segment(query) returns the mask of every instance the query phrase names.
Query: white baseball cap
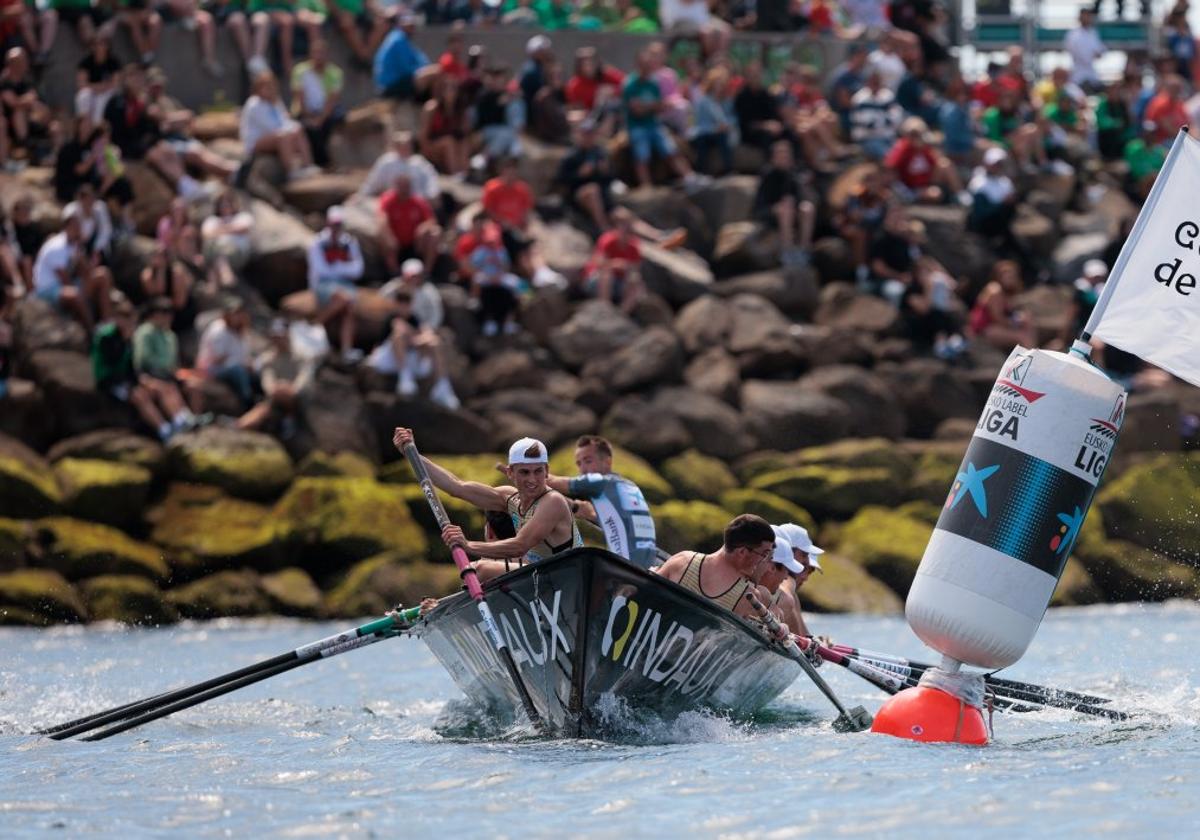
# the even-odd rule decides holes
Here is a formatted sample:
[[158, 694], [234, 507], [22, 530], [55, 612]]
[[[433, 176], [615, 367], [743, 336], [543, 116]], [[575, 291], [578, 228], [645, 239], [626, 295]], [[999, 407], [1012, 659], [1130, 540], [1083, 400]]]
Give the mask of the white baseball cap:
[[332, 205], [327, 209], [326, 216], [327, 224], [333, 225], [336, 224], [344, 224], [346, 219], [346, 212], [343, 206], [339, 205]]
[[409, 258], [404, 261], [401, 266], [401, 274], [405, 276], [422, 274], [424, 270], [424, 265], [421, 259], [417, 258]]
[[552, 45], [551, 41], [546, 35], [538, 34], [532, 37], [527, 41], [526, 48], [526, 54], [532, 56], [541, 51], [550, 49]]
[[791, 545], [795, 549], [807, 554], [808, 563], [814, 570], [823, 571], [819, 561], [818, 556], [826, 552], [814, 544], [805, 528], [795, 523], [787, 523], [781, 526], [773, 526]]
[[[548, 450], [544, 443], [531, 437], [525, 437], [518, 440], [510, 447], [508, 455], [508, 465], [548, 464]], [[526, 454], [536, 448], [536, 455]]]
[[776, 536], [773, 554], [771, 558], [774, 563], [785, 567], [791, 574], [801, 574], [805, 568], [795, 560], [791, 543], [784, 537], [779, 526], [771, 526]]
[[1005, 161], [1008, 157], [1007, 153], [1004, 149], [997, 147], [991, 147], [984, 153], [983, 162], [986, 166], [992, 166], [997, 165]]

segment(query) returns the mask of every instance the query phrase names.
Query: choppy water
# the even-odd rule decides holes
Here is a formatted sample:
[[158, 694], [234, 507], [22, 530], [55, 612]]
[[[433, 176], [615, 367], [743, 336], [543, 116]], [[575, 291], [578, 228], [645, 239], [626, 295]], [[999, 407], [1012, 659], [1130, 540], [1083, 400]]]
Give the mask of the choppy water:
[[[441, 836], [472, 837], [773, 837], [848, 835], [1017, 837], [1034, 835], [1200, 836], [1200, 606], [1175, 604], [1051, 612], [1027, 657], [1006, 675], [1113, 696], [1120, 707], [1149, 709], [1144, 718], [1117, 724], [1058, 711], [996, 716], [996, 742], [986, 748], [922, 746], [873, 735], [833, 733], [824, 699], [801, 680], [754, 723], [694, 716], [667, 726], [643, 728], [623, 743], [487, 739], [451, 682], [420, 641], [394, 640], [304, 668], [101, 743], [55, 742], [28, 734], [37, 728], [239, 667], [321, 637], [335, 627], [291, 622], [226, 622], [153, 631], [85, 628], [0, 631], [0, 836], [11, 838], [79, 835], [341, 837]], [[900, 620], [816, 616], [812, 624], [840, 641], [931, 660]], [[845, 700], [877, 709], [883, 695], [842, 669], [821, 669]]]

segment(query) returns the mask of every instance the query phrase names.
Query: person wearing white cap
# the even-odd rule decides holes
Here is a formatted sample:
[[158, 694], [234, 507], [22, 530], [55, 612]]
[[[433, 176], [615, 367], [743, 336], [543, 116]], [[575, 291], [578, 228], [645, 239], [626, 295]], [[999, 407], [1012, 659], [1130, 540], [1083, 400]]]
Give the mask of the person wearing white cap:
[[1008, 160], [1008, 153], [1002, 148], [994, 146], [986, 150], [983, 156], [983, 165], [975, 170], [968, 184], [972, 204], [968, 218], [968, 228], [987, 237], [1005, 235], [1016, 212], [1017, 193], [1014, 183], [1004, 170]]
[[326, 215], [326, 226], [311, 243], [307, 253], [309, 286], [316, 296], [318, 305], [317, 322], [323, 325], [333, 322], [338, 324], [339, 349], [349, 361], [359, 357], [354, 351], [355, 322], [354, 303], [357, 293], [356, 283], [363, 277], [364, 263], [360, 245], [355, 237], [345, 230], [345, 209], [338, 204], [328, 208]]
[[[505, 470], [511, 484], [495, 487], [477, 482], [463, 480], [426, 458], [422, 459], [433, 483], [437, 488], [486, 512], [506, 512], [512, 521], [517, 534], [513, 537], [493, 542], [467, 540], [460, 526], [448, 525], [442, 530], [443, 541], [450, 547], [461, 546], [469, 556], [480, 558], [498, 558], [477, 562], [476, 569], [481, 581], [505, 573], [511, 560], [535, 563], [568, 549], [582, 546], [583, 542], [567, 499], [547, 485], [549, 455], [547, 447], [541, 441], [526, 437], [511, 445]], [[413, 430], [397, 426], [392, 440], [399, 451], [414, 440]]]
[[794, 561], [794, 566], [788, 566], [791, 576], [780, 585], [774, 601], [781, 611], [783, 619], [792, 632], [801, 635], [810, 635], [801, 612], [797, 591], [804, 584], [814, 571], [823, 571], [819, 559], [824, 550], [816, 546], [805, 528], [795, 523], [787, 523], [780, 526], [771, 526], [780, 539], [786, 540]]

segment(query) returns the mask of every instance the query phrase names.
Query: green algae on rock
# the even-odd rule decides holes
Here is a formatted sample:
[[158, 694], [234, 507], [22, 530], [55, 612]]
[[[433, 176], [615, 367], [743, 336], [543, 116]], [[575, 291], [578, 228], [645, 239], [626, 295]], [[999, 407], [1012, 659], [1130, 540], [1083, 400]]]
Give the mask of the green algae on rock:
[[8, 571], [24, 565], [25, 555], [25, 546], [32, 531], [30, 523], [24, 521], [0, 517], [0, 571]]
[[0, 433], [0, 511], [6, 516], [17, 518], [34, 518], [51, 514], [60, 510], [61, 494], [54, 472], [49, 463], [20, 442]]
[[157, 478], [165, 472], [167, 461], [167, 450], [157, 441], [134, 433], [126, 429], [114, 428], [93, 431], [59, 441], [49, 450], [48, 459], [56, 463], [65, 458], [74, 458], [115, 462], [144, 468]]
[[656, 521], [657, 541], [659, 547], [670, 553], [688, 550], [707, 552], [714, 551], [722, 545], [724, 529], [732, 516], [722, 508], [708, 502], [698, 501], [670, 501], [655, 507], [653, 512]]
[[376, 467], [369, 459], [355, 452], [343, 451], [332, 454], [316, 450], [307, 455], [296, 468], [296, 477], [375, 477]]
[[287, 616], [312, 617], [318, 614], [322, 600], [322, 594], [308, 573], [299, 568], [290, 567], [270, 574], [263, 575], [260, 580], [260, 587], [271, 603], [273, 612]]
[[[491, 486], [503, 485], [508, 482], [507, 478], [496, 469], [496, 464], [504, 462], [503, 456], [487, 454], [479, 455], [431, 455], [427, 457], [449, 471], [462, 480], [479, 482]], [[417, 484], [408, 461], [401, 458], [382, 467], [379, 473], [382, 482], [395, 484]]]
[[[873, 577], [857, 564], [846, 557], [835, 554], [826, 554], [821, 559], [822, 571], [813, 573], [799, 590], [800, 601], [803, 609], [821, 612], [849, 612], [882, 615], [896, 614], [902, 611], [903, 603], [899, 596], [881, 581]], [[809, 626], [810, 631], [817, 632], [816, 628]]]
[[235, 565], [252, 564], [267, 566], [277, 563], [282, 549], [270, 508], [227, 496], [216, 487], [177, 483], [170, 485], [162, 502], [149, 511], [146, 517], [151, 526], [150, 540], [167, 549], [173, 577], [177, 579], [190, 579]]
[[149, 494], [152, 478], [150, 471], [140, 466], [113, 461], [70, 457], [58, 461], [54, 466], [63, 495], [63, 505], [66, 512], [81, 519], [122, 527], [135, 523], [140, 519]]
[[1096, 603], [1103, 600], [1103, 593], [1082, 563], [1074, 558], [1069, 558], [1051, 599], [1050, 606], [1081, 606]]
[[415, 606], [423, 597], [442, 597], [458, 591], [461, 585], [457, 568], [452, 565], [408, 560], [398, 552], [386, 552], [356, 563], [326, 596], [323, 612], [330, 617], [354, 618], [371, 615], [378, 616], [398, 605]]
[[271, 610], [271, 602], [261, 588], [258, 574], [248, 569], [241, 569], [218, 572], [167, 592], [167, 600], [184, 618], [203, 619], [226, 617], [247, 617], [268, 614]]
[[810, 511], [818, 517], [848, 518], [865, 505], [881, 505], [894, 506], [906, 500], [905, 487], [897, 483], [890, 470], [879, 468], [844, 468], [819, 465], [812, 465], [784, 469], [761, 475], [752, 480], [750, 487], [774, 493]]
[[1097, 601], [1162, 601], [1174, 597], [1193, 598], [1200, 597], [1200, 577], [1194, 569], [1144, 547], [1118, 539], [1080, 541], [1075, 550], [1075, 557], [1087, 571], [1098, 589]]
[[278, 441], [265, 434], [215, 427], [208, 427], [198, 431], [177, 435], [170, 440], [169, 449], [171, 475], [175, 480], [216, 486], [232, 495], [254, 500], [272, 499], [279, 495], [292, 480], [294, 473], [292, 462], [286, 451]]
[[57, 572], [44, 569], [21, 569], [0, 575], [0, 616], [9, 611], [13, 614], [10, 618], [18, 616], [36, 616], [36, 623], [76, 622], [86, 620], [88, 616], [87, 608], [76, 590]]
[[[450, 552], [441, 539], [435, 517], [421, 488], [415, 484], [401, 484], [396, 486], [407, 504], [413, 519], [428, 537], [429, 547], [426, 559], [437, 562], [449, 562], [452, 558]], [[483, 539], [485, 519], [483, 513], [473, 505], [443, 493], [438, 494], [451, 521], [462, 528], [469, 539]]]
[[1200, 506], [1200, 453], [1162, 455], [1131, 466], [1122, 474], [1101, 487], [1096, 503], [1103, 514], [1108, 534], [1179, 560], [1195, 564], [1200, 563], [1200, 545], [1195, 536], [1194, 517]]
[[65, 517], [48, 517], [35, 521], [29, 553], [34, 556], [37, 565], [52, 569], [73, 580], [100, 575], [137, 575], [157, 581], [165, 580], [169, 574], [168, 565], [158, 547], [136, 541], [117, 530], [108, 526]]
[[791, 522], [806, 528], [813, 539], [817, 540], [818, 530], [817, 522], [806, 510], [782, 497], [764, 490], [746, 489], [734, 489], [722, 493], [719, 499], [719, 506], [732, 515], [745, 514], [753, 514], [763, 518], [773, 525], [777, 525]]
[[143, 577], [131, 575], [105, 575], [81, 581], [79, 587], [93, 621], [110, 620], [132, 625], [154, 626], [173, 623], [179, 620], [179, 612], [167, 601], [164, 593], [152, 582]]
[[680, 499], [716, 502], [723, 492], [735, 489], [738, 485], [737, 479], [723, 461], [703, 454], [695, 450], [689, 450], [668, 459], [661, 466], [662, 475], [671, 485]]
[[856, 562], [870, 574], [890, 587], [901, 596], [906, 595], [917, 570], [933, 529], [932, 525], [882, 507], [870, 506], [863, 509], [839, 529], [836, 551]]

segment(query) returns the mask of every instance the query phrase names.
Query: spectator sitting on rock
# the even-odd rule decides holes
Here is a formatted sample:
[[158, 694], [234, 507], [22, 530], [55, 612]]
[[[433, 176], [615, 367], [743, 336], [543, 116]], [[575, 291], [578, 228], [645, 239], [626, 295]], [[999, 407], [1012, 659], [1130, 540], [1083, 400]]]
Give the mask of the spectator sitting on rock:
[[303, 27], [310, 42], [319, 39], [323, 14], [315, 12], [294, 0], [249, 0], [247, 8], [251, 16], [254, 55], [248, 64], [249, 74], [254, 78], [269, 67], [265, 59], [270, 36], [273, 31], [277, 34], [282, 79], [287, 83], [292, 77], [295, 31], [297, 23]]
[[255, 402], [255, 394], [258, 389], [257, 382], [250, 364], [251, 358], [244, 338], [249, 326], [249, 316], [242, 301], [230, 295], [222, 304], [222, 314], [211, 322], [202, 333], [195, 365], [208, 378], [221, 382], [231, 388], [245, 409], [249, 409]]
[[209, 76], [218, 78], [224, 75], [224, 70], [217, 58], [216, 51], [216, 28], [213, 15], [207, 11], [200, 9], [197, 0], [162, 0], [159, 6], [169, 22], [178, 22], [186, 29], [196, 31], [201, 57], [201, 66]]
[[153, 64], [159, 47], [163, 23], [162, 18], [148, 0], [129, 0], [117, 5], [116, 16], [117, 22], [127, 29], [135, 51], [142, 65], [147, 66]]
[[753, 203], [753, 218], [779, 234], [781, 260], [784, 266], [807, 265], [810, 254], [815, 217], [815, 206], [806, 196], [806, 192], [796, 168], [791, 142], [779, 139], [771, 146], [769, 162], [761, 175]]
[[1128, 167], [1128, 182], [1134, 196], [1143, 200], [1147, 198], [1157, 176], [1165, 161], [1170, 144], [1156, 141], [1157, 127], [1155, 123], [1147, 121], [1143, 125], [1141, 133], [1126, 144], [1123, 154], [1124, 159]]
[[965, 204], [970, 204], [970, 195], [960, 195], [963, 190], [961, 181], [953, 164], [939, 153], [928, 141], [926, 124], [918, 117], [909, 117], [902, 126], [901, 136], [883, 159], [883, 165], [891, 170], [897, 176], [896, 192], [902, 202], [934, 204], [940, 203], [949, 195], [960, 196]]
[[393, 317], [390, 335], [369, 355], [367, 365], [379, 373], [397, 376], [396, 394], [407, 397], [415, 396], [419, 389], [419, 380], [433, 381], [428, 396], [435, 403], [452, 410], [460, 408], [460, 402], [448, 377], [444, 347], [441, 338], [434, 329], [420, 323], [413, 313], [411, 295], [406, 289], [399, 289], [393, 297], [399, 312]]
[[278, 429], [279, 436], [287, 441], [296, 434], [302, 401], [311, 387], [319, 361], [296, 356], [292, 351], [288, 323], [282, 319], [276, 319], [269, 328], [270, 347], [257, 357], [254, 363], [265, 397], [236, 421], [236, 428], [244, 430], [259, 430], [270, 426]]
[[112, 222], [106, 205], [96, 198], [95, 188], [91, 184], [85, 183], [80, 186], [74, 201], [64, 207], [64, 214], [80, 219], [82, 246], [94, 267], [109, 262], [113, 233]]
[[140, 275], [141, 292], [144, 298], [165, 300], [170, 304], [172, 312], [171, 327], [177, 333], [189, 332], [193, 328], [197, 312], [197, 305], [193, 292], [194, 285], [193, 274], [182, 260], [173, 257], [161, 241]]
[[663, 33], [673, 36], [698, 37], [703, 54], [714, 55], [723, 53], [728, 45], [731, 26], [719, 17], [711, 13], [707, 0], [660, 0], [658, 7], [659, 19]]
[[226, 190], [217, 199], [213, 214], [204, 219], [201, 228], [202, 250], [209, 268], [210, 285], [217, 289], [228, 289], [237, 284], [237, 275], [245, 266], [251, 255], [250, 235], [254, 224], [253, 214], [240, 208], [240, 204], [236, 191]]
[[1128, 89], [1123, 80], [1111, 82], [1096, 103], [1094, 115], [1098, 149], [1102, 158], [1107, 161], [1119, 160], [1122, 156], [1126, 144], [1137, 135], [1130, 106]]
[[421, 258], [425, 265], [433, 265], [437, 256], [441, 231], [429, 202], [424, 198], [413, 193], [411, 180], [406, 174], [395, 177], [392, 188], [380, 196], [379, 209], [384, 221], [381, 231], [385, 261], [390, 271], [395, 274], [403, 260], [413, 257]]
[[413, 99], [417, 93], [425, 91], [431, 78], [439, 71], [422, 50], [412, 43], [411, 36], [416, 24], [415, 16], [402, 12], [394, 17], [395, 25], [384, 38], [373, 59], [373, 76], [377, 89], [382, 96], [400, 100]]
[[215, 26], [227, 29], [236, 45], [243, 64], [248, 64], [254, 55], [251, 42], [250, 29], [242, 0], [204, 0], [205, 10], [212, 16]]
[[848, 196], [842, 211], [835, 217], [835, 229], [848, 242], [856, 269], [856, 279], [861, 291], [869, 290], [870, 272], [868, 250], [877, 233], [881, 228], [889, 205], [890, 193], [884, 185], [881, 172], [873, 167], [865, 172], [861, 182]]
[[371, 69], [372, 59], [388, 32], [390, 23], [382, 8], [373, 0], [332, 0], [327, 6], [330, 18], [350, 49], [357, 63], [364, 69]]
[[686, 159], [678, 153], [677, 147], [658, 118], [664, 104], [658, 81], [653, 76], [653, 55], [649, 47], [638, 52], [636, 72], [628, 75], [622, 93], [622, 101], [625, 107], [627, 132], [639, 186], [647, 186], [652, 183], [650, 164], [656, 155], [667, 160], [672, 169], [682, 178], [685, 189], [699, 189], [708, 183], [708, 179], [695, 173]]
[[763, 78], [763, 67], [760, 61], [754, 60], [747, 64], [743, 72], [743, 83], [734, 100], [734, 107], [738, 120], [741, 142], [767, 153], [776, 140], [784, 139], [794, 143], [796, 139], [782, 121], [777, 97], [767, 87]]
[[190, 199], [198, 194], [190, 175], [185, 179], [185, 165], [201, 170], [206, 174], [227, 181], [236, 173], [237, 165], [223, 156], [211, 151], [201, 142], [192, 136], [192, 126], [195, 116], [192, 111], [183, 107], [166, 93], [167, 77], [159, 67], [151, 67], [147, 72], [147, 94], [150, 107], [157, 112], [165, 144], [175, 155], [166, 162], [159, 161], [159, 168], [171, 183], [185, 182], [185, 189], [179, 191]]
[[531, 6], [533, 0], [509, 0], [502, 8], [502, 14], [499, 21], [503, 26], [513, 28], [519, 27], [526, 28], [534, 28], [539, 26], [538, 15]]
[[40, 100], [29, 65], [28, 55], [22, 47], [11, 47], [5, 54], [4, 68], [0, 72], [0, 103], [7, 129], [13, 148], [27, 151], [31, 159], [35, 158], [32, 142], [36, 138], [49, 136], [54, 129], [51, 122], [51, 112], [47, 105]]
[[868, 156], [875, 160], [881, 160], [895, 142], [903, 111], [897, 103], [891, 90], [883, 84], [883, 78], [878, 70], [870, 70], [867, 75], [865, 85], [851, 99], [850, 121], [851, 127], [851, 140], [862, 147]]
[[627, 314], [631, 314], [644, 295], [645, 288], [641, 278], [641, 254], [637, 239], [633, 233], [633, 218], [631, 213], [623, 208], [618, 208], [610, 214], [615, 228], [604, 233], [598, 240], [585, 271], [585, 281], [588, 291], [598, 299], [608, 301], [618, 306]]
[[651, 13], [637, 5], [636, 0], [614, 0], [615, 20], [605, 28], [630, 34], [655, 34], [659, 32], [659, 28]]
[[781, 119], [792, 135], [798, 138], [807, 164], [816, 171], [832, 172], [832, 160], [846, 153], [839, 141], [839, 120], [822, 95], [816, 68], [790, 61], [785, 67], [775, 91]]
[[344, 229], [345, 211], [341, 206], [335, 205], [327, 210], [325, 227], [312, 242], [308, 251], [308, 270], [309, 286], [316, 295], [318, 306], [317, 322], [326, 325], [333, 323], [338, 324], [339, 348], [346, 361], [357, 361], [361, 356], [354, 349], [355, 321], [354, 303], [357, 296], [357, 283], [362, 279], [364, 264], [360, 246], [356, 238]]
[[615, 180], [607, 150], [599, 141], [596, 123], [591, 120], [584, 120], [577, 128], [574, 146], [560, 163], [556, 180], [563, 190], [567, 204], [585, 214], [598, 232], [609, 229], [608, 212], [612, 206], [611, 184]]
[[525, 112], [523, 101], [511, 88], [511, 74], [507, 65], [490, 65], [484, 72], [484, 87], [474, 107], [474, 130], [481, 133], [483, 146], [483, 159], [472, 163], [472, 169], [481, 169], [499, 160], [510, 157], [519, 157], [523, 151], [519, 135], [524, 126]]
[[358, 191], [359, 196], [376, 197], [393, 187], [397, 177], [404, 175], [409, 178], [413, 193], [427, 200], [431, 205], [439, 200], [441, 193], [436, 168], [424, 157], [414, 151], [412, 132], [399, 131], [391, 134], [391, 147], [375, 161]]
[[870, 269], [873, 282], [871, 291], [882, 296], [898, 306], [903, 296], [914, 284], [913, 272], [918, 258], [921, 254], [920, 247], [922, 229], [910, 220], [903, 205], [897, 203], [889, 206], [881, 229], [870, 246]]
[[400, 276], [391, 280], [380, 289], [380, 294], [386, 298], [393, 299], [403, 290], [409, 294], [413, 316], [422, 327], [436, 330], [440, 328], [444, 321], [444, 307], [441, 295], [436, 286], [425, 278], [425, 265], [418, 259], [413, 258], [405, 261], [401, 267]]
[[87, 118], [93, 125], [103, 119], [104, 111], [108, 101], [117, 90], [117, 81], [122, 66], [112, 53], [110, 36], [102, 31], [92, 42], [90, 49], [77, 66], [75, 103], [75, 113], [77, 117]]
[[120, 403], [131, 405], [142, 420], [164, 442], [178, 432], [193, 427], [195, 419], [174, 383], [147, 375], [139, 375], [134, 369], [132, 339], [136, 325], [135, 311], [129, 301], [117, 293], [117, 299], [113, 305], [113, 320], [98, 327], [92, 341], [91, 350], [92, 367], [97, 389]]
[[115, 27], [115, 21], [104, 22], [102, 11], [84, 0], [48, 0], [44, 8], [40, 6], [34, 7], [40, 9], [39, 20], [41, 35], [39, 46], [36, 39], [27, 42], [30, 49], [36, 50], [35, 62], [39, 67], [44, 66], [49, 62], [49, 54], [55, 42], [60, 20], [68, 26], [73, 26], [79, 42], [85, 49], [89, 47], [99, 32], [110, 38]]
[[303, 127], [290, 117], [280, 96], [278, 84], [274, 75], [268, 69], [255, 77], [253, 87], [254, 93], [246, 102], [241, 111], [239, 131], [247, 160], [260, 155], [276, 155], [289, 178], [307, 177], [320, 171], [313, 164], [312, 152]]
[[852, 129], [851, 116], [854, 95], [865, 86], [867, 67], [868, 51], [866, 46], [860, 43], [850, 45], [845, 62], [834, 69], [830, 76], [831, 80], [828, 87], [828, 100], [834, 112], [839, 117], [843, 134], [849, 138]]
[[969, 88], [961, 75], [955, 74], [948, 80], [943, 99], [938, 110], [938, 123], [943, 135], [942, 150], [955, 165], [967, 165], [972, 163], [979, 141], [978, 134], [971, 112]]
[[296, 65], [292, 75], [292, 85], [296, 115], [307, 135], [315, 164], [322, 167], [329, 166], [328, 144], [333, 131], [344, 122], [345, 115], [340, 103], [343, 86], [343, 72], [338, 66], [328, 61], [328, 47], [323, 38], [310, 42], [308, 59]]
[[973, 338], [981, 340], [1007, 354], [1016, 344], [1026, 347], [1036, 347], [1036, 332], [1033, 324], [1026, 313], [1016, 308], [1014, 298], [1024, 289], [1019, 265], [1013, 260], [999, 260], [993, 268], [991, 278], [979, 295], [970, 313], [968, 323], [968, 333]]
[[619, 114], [620, 93], [626, 76], [621, 71], [600, 61], [595, 47], [588, 46], [576, 49], [574, 73], [563, 88], [569, 115], [573, 124], [589, 118], [597, 122], [605, 136], [611, 135], [611, 130], [602, 130], [610, 127], [613, 118]]
[[924, 255], [917, 259], [914, 268], [914, 282], [908, 285], [901, 298], [900, 309], [910, 337], [916, 347], [923, 349], [932, 348], [938, 358], [953, 359], [965, 349], [965, 341], [960, 333], [961, 327], [956, 293], [957, 283], [941, 264], [931, 257]]
[[566, 145], [569, 141], [570, 127], [566, 105], [563, 68], [556, 58], [551, 58], [544, 66], [545, 82], [535, 96], [526, 116], [527, 129], [530, 135], [546, 143], [557, 145]]
[[472, 295], [479, 303], [478, 315], [484, 337], [492, 337], [501, 332], [514, 335], [519, 329], [512, 316], [517, 306], [517, 292], [523, 289], [524, 284], [520, 277], [512, 273], [509, 255], [503, 244], [500, 230], [494, 226], [484, 226], [481, 238], [470, 253], [468, 260], [472, 270]]
[[11, 229], [12, 235], [11, 240], [14, 245], [19, 268], [26, 289], [32, 290], [34, 285], [33, 272], [34, 261], [46, 239], [42, 229], [33, 219], [33, 200], [27, 195], [20, 195], [12, 206]]
[[440, 171], [450, 175], [463, 175], [469, 166], [469, 143], [468, 116], [458, 97], [458, 83], [450, 77], [440, 77], [434, 83], [434, 94], [422, 107], [418, 137], [418, 145], [423, 154]]
[[[724, 175], [732, 172], [734, 150], [738, 144], [737, 120], [730, 96], [731, 76], [725, 67], [714, 67], [707, 71], [694, 101], [694, 121], [689, 133], [689, 141], [695, 160], [697, 170], [708, 175]], [[718, 154], [719, 166], [714, 168], [710, 166], [713, 151]]]
[[1009, 87], [1001, 87], [997, 95], [997, 103], [984, 112], [981, 119], [985, 137], [994, 144], [1011, 151], [1019, 166], [1028, 171], [1034, 171], [1048, 162], [1042, 129], [1036, 121], [1031, 121], [1021, 105], [1016, 92]]
[[970, 180], [968, 187], [973, 202], [968, 218], [968, 229], [990, 238], [1002, 238], [1009, 241], [1012, 237], [1011, 224], [1015, 216], [1018, 195], [1014, 184], [1004, 171], [1008, 156], [1001, 147], [992, 147], [984, 153], [982, 166], [977, 168]]
[[171, 325], [176, 313], [175, 305], [169, 297], [155, 296], [146, 304], [144, 320], [133, 333], [132, 348], [134, 369], [140, 380], [147, 378], [159, 380], [174, 386], [184, 395], [193, 414], [200, 415], [203, 397], [198, 381], [184, 376], [179, 363], [178, 338]]
[[529, 185], [519, 177], [517, 159], [508, 158], [501, 162], [498, 175], [484, 185], [481, 202], [484, 212], [501, 227], [505, 246], [512, 262], [520, 274], [528, 277], [531, 273], [529, 252], [533, 243], [528, 233], [534, 207], [534, 198]]
[[471, 256], [477, 246], [482, 242], [485, 232], [490, 229], [495, 229], [497, 238], [500, 234], [498, 226], [488, 218], [486, 213], [480, 212], [471, 216], [469, 229], [461, 233], [456, 240], [453, 249], [453, 256], [458, 277], [458, 281], [467, 288], [473, 288], [472, 280], [475, 270], [471, 262]]
[[64, 217], [63, 230], [47, 239], [39, 251], [33, 268], [34, 290], [38, 297], [74, 316], [90, 334], [95, 321], [91, 307], [95, 306], [96, 314], [101, 322], [109, 319], [111, 307], [112, 275], [105, 267], [93, 267], [83, 248], [81, 220], [75, 214]]

